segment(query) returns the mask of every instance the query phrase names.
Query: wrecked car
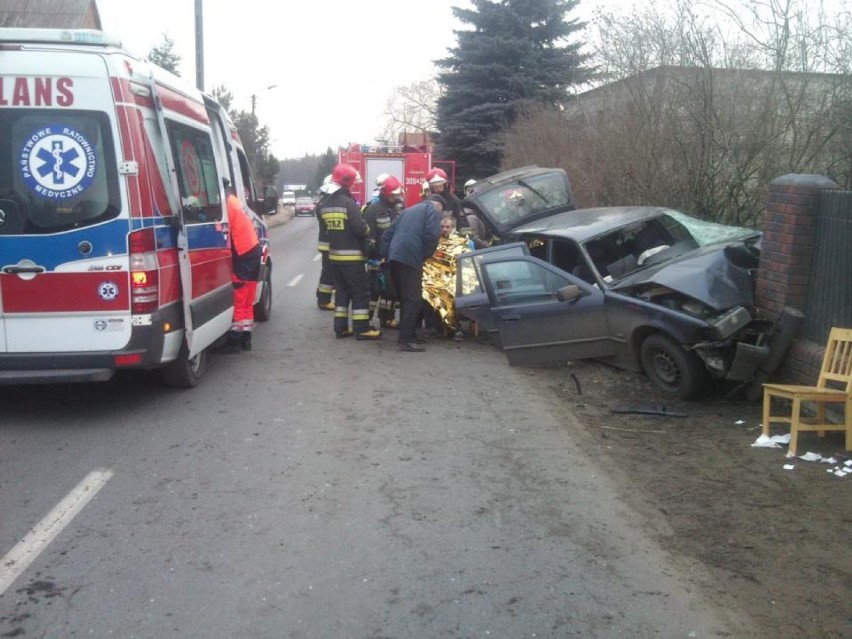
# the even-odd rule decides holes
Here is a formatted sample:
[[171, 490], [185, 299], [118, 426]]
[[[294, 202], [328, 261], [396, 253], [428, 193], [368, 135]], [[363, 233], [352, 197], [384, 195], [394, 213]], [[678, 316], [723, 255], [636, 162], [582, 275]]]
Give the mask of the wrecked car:
[[[663, 391], [684, 399], [697, 395], [711, 378], [747, 383], [768, 356], [772, 323], [761, 317], [754, 306], [753, 293], [759, 257], [759, 232], [707, 223], [667, 208], [626, 206], [575, 210], [570, 203], [570, 187], [562, 170], [524, 167], [522, 176], [492, 185], [492, 193], [480, 191], [465, 202], [481, 214], [506, 243], [459, 256], [455, 302], [458, 314], [499, 335], [499, 342], [513, 365], [528, 365], [594, 357], [626, 369], [642, 371]], [[554, 186], [564, 180], [569, 196]], [[562, 206], [545, 206], [562, 199]]]

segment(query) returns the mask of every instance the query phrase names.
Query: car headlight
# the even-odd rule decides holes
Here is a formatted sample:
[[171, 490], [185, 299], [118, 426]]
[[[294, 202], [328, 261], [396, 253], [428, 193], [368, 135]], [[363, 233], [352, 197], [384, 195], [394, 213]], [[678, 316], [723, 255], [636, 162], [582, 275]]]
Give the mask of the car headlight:
[[719, 316], [716, 320], [711, 322], [715, 331], [720, 339], [725, 339], [732, 335], [750, 323], [752, 319], [751, 315], [745, 307], [739, 306]]

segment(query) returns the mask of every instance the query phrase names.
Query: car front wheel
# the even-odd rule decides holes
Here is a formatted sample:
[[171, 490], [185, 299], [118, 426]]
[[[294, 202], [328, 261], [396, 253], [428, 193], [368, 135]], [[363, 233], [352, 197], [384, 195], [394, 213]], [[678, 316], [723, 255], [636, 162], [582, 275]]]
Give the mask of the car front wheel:
[[670, 337], [662, 333], [655, 333], [650, 335], [642, 342], [640, 352], [642, 367], [653, 384], [665, 392], [685, 400], [696, 395], [704, 386], [708, 378], [706, 370], [700, 358], [693, 353], [686, 351]]

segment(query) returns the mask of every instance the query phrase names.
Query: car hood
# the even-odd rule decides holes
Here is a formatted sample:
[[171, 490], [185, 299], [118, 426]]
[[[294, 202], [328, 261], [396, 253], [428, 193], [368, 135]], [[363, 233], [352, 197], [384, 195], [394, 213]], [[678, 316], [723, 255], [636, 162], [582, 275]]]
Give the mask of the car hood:
[[754, 285], [752, 271], [757, 265], [757, 259], [744, 244], [713, 245], [700, 248], [658, 265], [652, 265], [625, 278], [612, 287], [615, 291], [626, 293], [633, 289], [653, 284], [666, 287], [695, 299], [718, 311], [722, 311], [739, 306], [752, 306]]

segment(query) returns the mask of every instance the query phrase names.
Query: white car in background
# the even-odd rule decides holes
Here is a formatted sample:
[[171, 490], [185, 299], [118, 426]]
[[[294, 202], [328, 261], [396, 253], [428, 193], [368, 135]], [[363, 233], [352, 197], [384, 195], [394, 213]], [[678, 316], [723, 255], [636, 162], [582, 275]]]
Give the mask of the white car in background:
[[291, 191], [283, 191], [281, 198], [281, 206], [295, 206], [296, 202], [296, 197], [295, 192]]

